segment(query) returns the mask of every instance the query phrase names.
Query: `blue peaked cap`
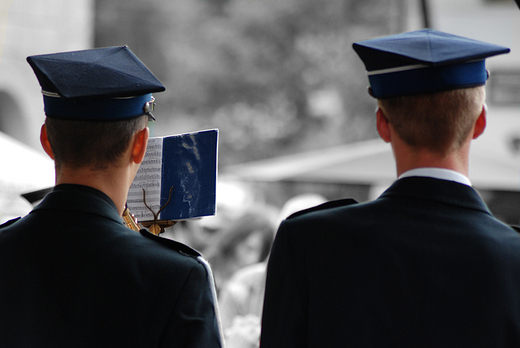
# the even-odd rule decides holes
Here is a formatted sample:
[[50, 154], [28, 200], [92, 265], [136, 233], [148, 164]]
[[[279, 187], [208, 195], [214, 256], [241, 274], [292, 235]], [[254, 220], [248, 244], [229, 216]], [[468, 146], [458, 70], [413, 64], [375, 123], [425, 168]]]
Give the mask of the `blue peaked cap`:
[[128, 119], [151, 113], [154, 103], [152, 93], [164, 91], [165, 87], [139, 59], [130, 50], [126, 45], [119, 47], [111, 47], [33, 56], [28, 57], [27, 61], [33, 69], [41, 86], [44, 99], [45, 114], [49, 117], [62, 119], [75, 120], [110, 121]]
[[419, 94], [439, 92], [453, 89], [466, 88], [484, 85], [488, 79], [488, 75], [485, 65], [485, 58], [493, 56], [508, 53], [511, 49], [430, 29], [415, 31], [358, 42], [353, 44], [353, 48], [364, 63], [367, 71], [373, 97], [380, 99]]

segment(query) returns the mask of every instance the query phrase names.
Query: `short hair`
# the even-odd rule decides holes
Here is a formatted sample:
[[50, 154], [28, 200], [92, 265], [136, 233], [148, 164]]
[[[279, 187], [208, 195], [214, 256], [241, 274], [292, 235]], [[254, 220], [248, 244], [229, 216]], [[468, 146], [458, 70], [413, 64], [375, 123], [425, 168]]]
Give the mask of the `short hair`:
[[64, 165], [70, 168], [75, 169], [88, 167], [97, 170], [107, 169], [117, 161], [128, 147], [134, 134], [138, 131], [146, 127], [149, 118], [145, 115], [140, 117], [127, 120], [105, 122], [91, 121], [64, 120], [47, 117], [45, 122], [48, 138], [54, 155], [54, 159], [57, 167]]
[[412, 96], [407, 96], [378, 100], [379, 105], [387, 117], [389, 122], [401, 139], [410, 146], [420, 149], [426, 149], [435, 153], [446, 154], [459, 148], [467, 138], [475, 121], [481, 113], [485, 98], [485, 91], [483, 86], [459, 89], [442, 92]]

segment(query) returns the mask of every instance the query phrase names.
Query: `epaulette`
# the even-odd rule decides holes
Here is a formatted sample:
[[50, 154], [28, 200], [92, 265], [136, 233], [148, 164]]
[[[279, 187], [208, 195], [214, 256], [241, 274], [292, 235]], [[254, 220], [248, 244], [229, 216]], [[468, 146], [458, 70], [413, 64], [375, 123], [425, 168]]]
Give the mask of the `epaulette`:
[[21, 217], [19, 217], [9, 220], [6, 222], [0, 225], [0, 229], [4, 228], [11, 225], [21, 219]]
[[183, 254], [188, 256], [197, 257], [202, 256], [199, 252], [184, 244], [176, 241], [158, 236], [150, 232], [146, 229], [141, 229], [140, 232], [144, 237], [151, 239], [171, 249], [178, 251]]
[[288, 219], [294, 218], [308, 213], [333, 208], [355, 204], [359, 203], [353, 199], [341, 199], [339, 200], [335, 200], [331, 201], [306, 209], [294, 213], [287, 218]]

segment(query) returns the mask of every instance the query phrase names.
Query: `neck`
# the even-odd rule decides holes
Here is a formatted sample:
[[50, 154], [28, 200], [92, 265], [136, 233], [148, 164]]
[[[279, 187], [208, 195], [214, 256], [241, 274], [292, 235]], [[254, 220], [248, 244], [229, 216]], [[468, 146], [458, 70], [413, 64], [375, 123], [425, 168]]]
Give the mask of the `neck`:
[[467, 178], [469, 175], [469, 147], [470, 143], [469, 141], [461, 147], [446, 154], [441, 154], [422, 149], [416, 149], [409, 146], [404, 143], [400, 144], [393, 142], [392, 145], [396, 161], [397, 177], [409, 170], [420, 168], [441, 168], [453, 170], [466, 176]]
[[121, 216], [125, 207], [129, 188], [132, 182], [133, 176], [128, 169], [121, 167], [111, 168], [107, 170], [94, 170], [90, 168], [71, 169], [64, 166], [61, 168], [56, 170], [56, 184], [75, 184], [87, 186], [97, 189], [110, 197], [115, 204]]

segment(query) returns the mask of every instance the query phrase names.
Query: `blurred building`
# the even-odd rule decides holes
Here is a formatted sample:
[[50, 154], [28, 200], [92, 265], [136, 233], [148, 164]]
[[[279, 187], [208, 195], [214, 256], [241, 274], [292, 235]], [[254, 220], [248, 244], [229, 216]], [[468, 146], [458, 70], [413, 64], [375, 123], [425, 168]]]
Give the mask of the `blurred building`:
[[22, 142], [39, 149], [39, 132], [41, 124], [44, 119], [42, 99], [39, 86], [30, 66], [26, 63], [26, 57], [31, 55], [70, 50], [92, 48], [93, 33], [93, 1], [89, 0], [1, 0], [0, 5], [0, 50], [1, 54], [0, 67], [0, 131], [6, 133]]
[[53, 162], [44, 154], [39, 142], [40, 129], [44, 120], [43, 101], [39, 85], [33, 72], [26, 60], [27, 56], [61, 51], [91, 48], [93, 39], [93, 0], [0, 0], [0, 144], [0, 159], [3, 163], [0, 167], [0, 223], [10, 217], [25, 214], [30, 207], [26, 207], [27, 202], [20, 202], [20, 193], [46, 188], [54, 184]]

